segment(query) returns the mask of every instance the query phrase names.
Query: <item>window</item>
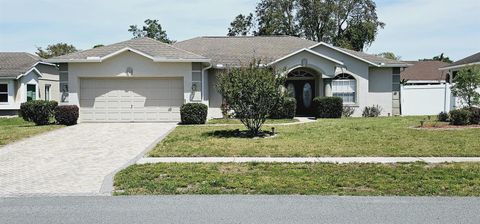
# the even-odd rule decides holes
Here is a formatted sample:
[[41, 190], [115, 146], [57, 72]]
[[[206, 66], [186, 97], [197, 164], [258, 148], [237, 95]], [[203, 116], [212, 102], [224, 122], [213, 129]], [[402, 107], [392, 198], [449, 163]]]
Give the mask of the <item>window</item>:
[[346, 74], [340, 74], [335, 77], [332, 81], [332, 90], [333, 96], [339, 97], [342, 98], [344, 103], [355, 103], [356, 101], [356, 81], [354, 77], [350, 75]]
[[27, 101], [37, 100], [36, 99], [36, 85], [28, 84], [27, 85]]
[[393, 83], [392, 84], [392, 91], [400, 91], [400, 75], [393, 75], [392, 78]]
[[400, 74], [401, 72], [400, 68], [398, 67], [394, 67], [392, 71], [392, 74], [397, 75], [395, 74]]
[[193, 71], [192, 74], [192, 93], [193, 95], [192, 100], [195, 101], [201, 101], [202, 99], [202, 72], [200, 71]]
[[69, 91], [68, 84], [68, 72], [62, 71], [59, 72], [60, 78], [60, 84], [61, 102], [68, 102]]
[[50, 84], [46, 84], [45, 87], [45, 99], [46, 101], [50, 101], [50, 86], [51, 86]]
[[0, 85], [0, 103], [8, 103], [8, 84], [3, 83], [1, 84]]

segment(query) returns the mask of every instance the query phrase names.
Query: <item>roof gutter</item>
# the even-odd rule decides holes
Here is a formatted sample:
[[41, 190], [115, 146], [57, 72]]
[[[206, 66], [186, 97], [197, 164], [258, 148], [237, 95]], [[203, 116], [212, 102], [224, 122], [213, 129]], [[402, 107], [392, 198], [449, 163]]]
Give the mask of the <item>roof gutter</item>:
[[461, 65], [451, 66], [440, 68], [438, 69], [442, 71], [444, 70], [448, 70], [453, 69], [460, 68], [473, 65], [480, 65], [480, 62], [472, 62], [474, 63], [463, 64]]

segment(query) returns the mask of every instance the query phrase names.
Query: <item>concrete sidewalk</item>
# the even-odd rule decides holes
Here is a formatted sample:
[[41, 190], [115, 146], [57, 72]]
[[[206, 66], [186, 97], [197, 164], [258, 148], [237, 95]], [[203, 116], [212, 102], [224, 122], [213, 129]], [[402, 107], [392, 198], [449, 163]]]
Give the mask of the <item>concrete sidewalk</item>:
[[164, 163], [236, 163], [259, 162], [268, 162], [272, 163], [276, 162], [287, 163], [338, 163], [342, 164], [347, 163], [384, 163], [382, 164], [395, 163], [420, 162], [433, 163], [462, 162], [480, 162], [480, 157], [146, 157], [137, 161], [137, 164]]

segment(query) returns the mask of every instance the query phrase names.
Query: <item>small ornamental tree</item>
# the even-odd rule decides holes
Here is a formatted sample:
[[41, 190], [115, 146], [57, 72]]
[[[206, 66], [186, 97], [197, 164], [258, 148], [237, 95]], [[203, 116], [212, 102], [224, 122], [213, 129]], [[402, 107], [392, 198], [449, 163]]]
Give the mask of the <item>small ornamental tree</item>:
[[478, 91], [480, 88], [480, 66], [470, 66], [464, 68], [460, 70], [454, 79], [454, 84], [452, 87], [452, 93], [456, 96], [461, 98], [467, 105], [469, 107], [480, 104], [480, 94]]
[[257, 63], [253, 63], [247, 67], [229, 69], [218, 75], [217, 89], [223, 97], [225, 101], [234, 112], [234, 116], [242, 122], [253, 136], [258, 136], [262, 126], [280, 98], [282, 97], [280, 86], [284, 85], [285, 79], [281, 75], [274, 72], [272, 68], [259, 67]]

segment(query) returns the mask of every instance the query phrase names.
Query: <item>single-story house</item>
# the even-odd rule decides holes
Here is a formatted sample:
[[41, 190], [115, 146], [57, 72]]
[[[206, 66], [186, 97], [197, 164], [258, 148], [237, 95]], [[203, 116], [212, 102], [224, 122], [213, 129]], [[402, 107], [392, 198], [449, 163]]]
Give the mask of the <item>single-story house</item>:
[[312, 98], [319, 96], [340, 96], [346, 106], [354, 107], [356, 116], [361, 115], [363, 107], [377, 105], [383, 108], [382, 116], [399, 114], [400, 71], [409, 64], [342, 48], [290, 36], [263, 36], [261, 37], [200, 37], [178, 42], [173, 45], [165, 44], [149, 38], [138, 38], [114, 44], [70, 54], [50, 59], [49, 62], [58, 64], [60, 71], [60, 79], [65, 81], [68, 97], [63, 100], [67, 103], [80, 106], [80, 122], [131, 122], [176, 121], [180, 120], [179, 109], [183, 103], [196, 102], [203, 103], [209, 106], [209, 117], [222, 117], [220, 109], [222, 98], [215, 88], [217, 74], [229, 68], [248, 65], [253, 59], [260, 60], [263, 65], [272, 67], [287, 76], [286, 88], [293, 92], [297, 100], [298, 115], [311, 116]]
[[21, 103], [32, 100], [51, 100], [60, 101], [59, 86], [59, 74], [56, 65], [44, 61], [40, 58], [32, 54], [21, 52], [0, 52], [0, 116], [5, 115], [14, 115], [18, 113]]

